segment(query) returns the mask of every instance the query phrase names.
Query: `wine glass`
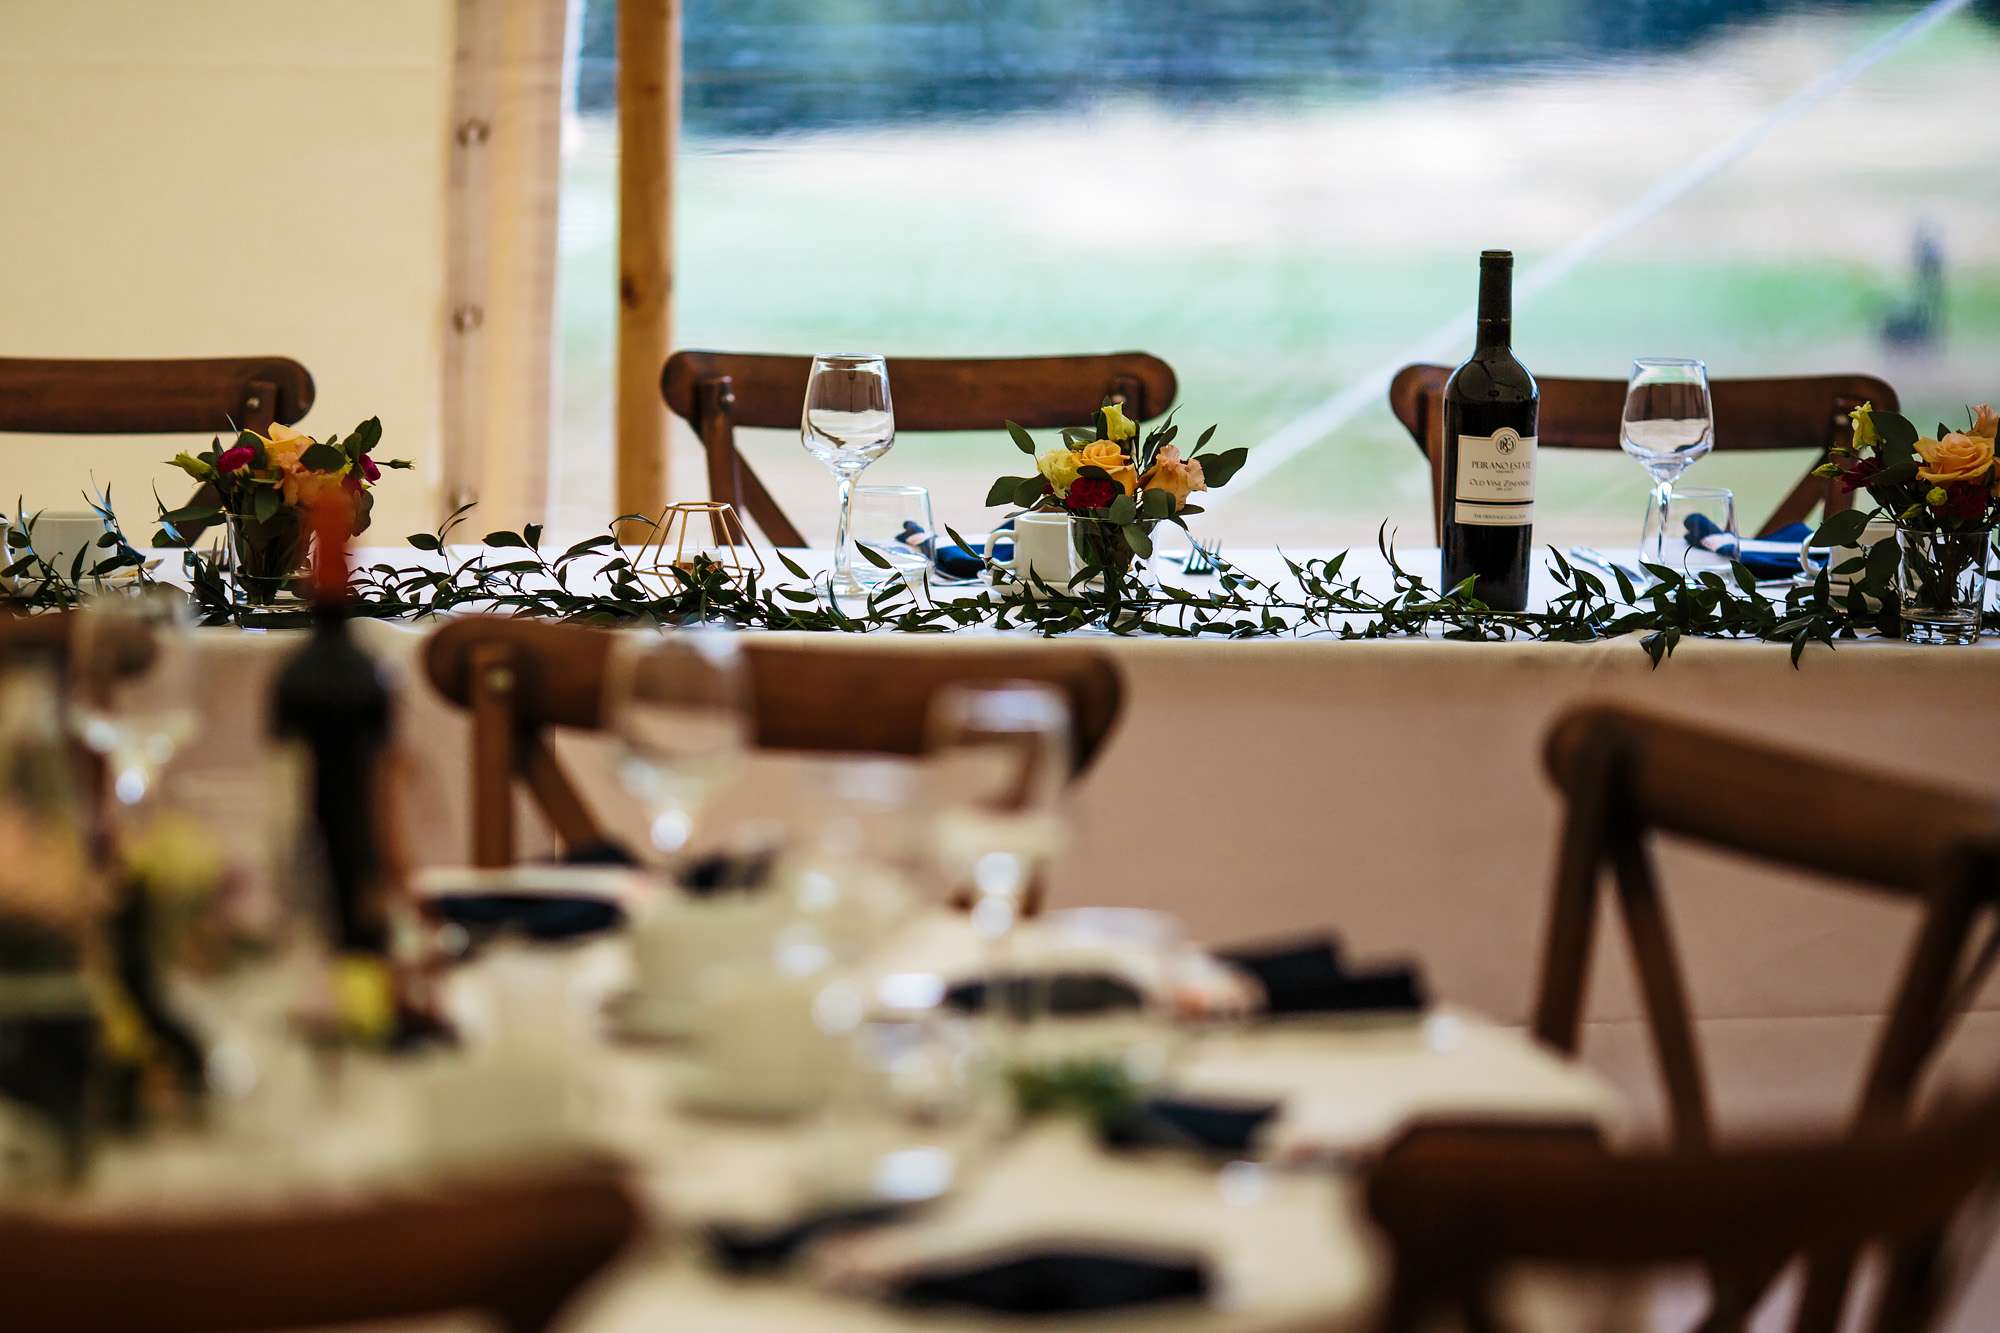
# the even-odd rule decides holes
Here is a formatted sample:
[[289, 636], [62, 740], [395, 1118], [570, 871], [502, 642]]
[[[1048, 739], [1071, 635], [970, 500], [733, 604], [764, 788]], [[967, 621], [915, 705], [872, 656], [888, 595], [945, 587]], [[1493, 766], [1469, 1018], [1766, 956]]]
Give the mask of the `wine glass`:
[[72, 726], [84, 746], [107, 760], [115, 802], [130, 811], [154, 793], [163, 767], [192, 736], [196, 725], [191, 601], [177, 589], [147, 585], [136, 589], [100, 593], [86, 601], [78, 618], [69, 661]]
[[681, 628], [654, 640], [631, 635], [615, 648], [607, 670], [605, 713], [624, 750], [620, 771], [627, 786], [647, 807], [650, 837], [656, 850], [671, 860], [685, 848], [702, 804], [729, 774], [748, 742], [750, 725], [746, 678], [734, 632], [711, 628]]
[[853, 531], [856, 545], [865, 545], [889, 563], [886, 569], [869, 562], [855, 568], [855, 577], [865, 584], [879, 584], [898, 579], [914, 592], [926, 588], [935, 540], [930, 492], [920, 485], [860, 486], [854, 492]]
[[1672, 487], [1690, 465], [1713, 449], [1713, 413], [1706, 365], [1700, 360], [1685, 358], [1639, 358], [1634, 361], [1621, 421], [1621, 448], [1644, 466], [1655, 482], [1650, 502], [1651, 509], [1640, 555], [1656, 563], [1667, 563], [1664, 542]]
[[1048, 685], [1017, 680], [945, 688], [932, 703], [927, 721], [927, 745], [934, 788], [943, 794], [935, 832], [938, 860], [951, 886], [972, 889], [972, 923], [988, 947], [988, 1015], [1007, 1013], [1024, 1024], [1034, 1009], [1026, 987], [1009, 984], [1008, 940], [1023, 911], [1030, 888], [1061, 842], [1059, 800], [1070, 759], [1071, 716], [1066, 696]]
[[834, 555], [833, 586], [835, 593], [860, 594], [867, 592], [853, 574], [850, 528], [854, 481], [870, 464], [887, 453], [894, 443], [895, 425], [886, 360], [874, 354], [825, 354], [814, 357], [804, 401], [801, 431], [804, 448], [833, 472], [839, 483], [840, 504]]
[[1732, 561], [1741, 556], [1733, 493], [1725, 487], [1689, 487], [1676, 485], [1670, 488], [1665, 508], [1650, 508], [1642, 534], [1642, 550], [1659, 550], [1669, 557], [1663, 562], [1666, 568], [1680, 568], [1691, 576], [1707, 572], [1728, 576]]

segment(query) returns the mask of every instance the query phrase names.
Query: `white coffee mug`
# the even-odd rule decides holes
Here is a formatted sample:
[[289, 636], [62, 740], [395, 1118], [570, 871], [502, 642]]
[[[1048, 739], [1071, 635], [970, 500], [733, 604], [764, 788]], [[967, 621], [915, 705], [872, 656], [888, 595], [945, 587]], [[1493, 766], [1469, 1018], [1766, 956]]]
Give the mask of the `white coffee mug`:
[[1066, 586], [1073, 572], [1073, 562], [1069, 515], [1060, 513], [1031, 512], [1018, 515], [1014, 521], [1014, 555], [1004, 566], [1011, 570], [1022, 589], [1029, 596], [1035, 596], [1033, 579], [1037, 578], [1051, 588], [1060, 590]]
[[704, 899], [677, 895], [665, 897], [636, 919], [630, 932], [634, 988], [623, 1018], [632, 1031], [650, 1036], [685, 1037], [695, 1030], [699, 1016], [704, 972], [713, 967], [767, 967], [772, 938], [782, 919], [781, 905], [775, 894], [731, 892]]
[[104, 554], [94, 549], [94, 544], [105, 531], [103, 519], [93, 512], [45, 511], [37, 516], [31, 516], [30, 534], [36, 554], [54, 568], [62, 578], [67, 579], [77, 552], [85, 551], [81, 571], [85, 576]]

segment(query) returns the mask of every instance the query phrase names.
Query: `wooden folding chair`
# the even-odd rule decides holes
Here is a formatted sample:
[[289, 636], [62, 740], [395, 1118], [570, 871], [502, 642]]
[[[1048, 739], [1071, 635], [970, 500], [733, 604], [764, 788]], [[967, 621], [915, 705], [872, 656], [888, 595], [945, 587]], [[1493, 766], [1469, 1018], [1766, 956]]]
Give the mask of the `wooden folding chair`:
[[[1936, 788], [1632, 710], [1595, 705], [1567, 713], [1551, 730], [1545, 759], [1568, 806], [1532, 1030], [1539, 1041], [1576, 1055], [1596, 921], [1600, 870], [1609, 865], [1668, 1102], [1673, 1143], [1684, 1152], [1707, 1152], [1715, 1142], [1709, 1100], [1680, 964], [1647, 843], [1649, 832], [1667, 832], [1908, 903], [1922, 914], [1920, 928], [1867, 1070], [1855, 1113], [1857, 1126], [1893, 1123], [1906, 1112], [1931, 1056], [2000, 953], [2000, 921], [1990, 926], [1979, 948], [1967, 956], [1974, 921], [2000, 897], [2000, 807], [1959, 790]], [[1769, 792], [1835, 791], [1848, 809], [1893, 813], [1893, 827], [1876, 818], [1829, 819], [1804, 804], [1773, 805]], [[1847, 1274], [1844, 1265], [1816, 1264], [1806, 1306], [1816, 1312], [1843, 1299]]]
[[[1889, 1262], [1867, 1326], [1877, 1333], [1922, 1333], [1941, 1319], [1953, 1276], [1944, 1241], [2000, 1172], [2000, 1097], [1990, 1093], [1968, 1106], [1941, 1113], [1919, 1128], [1878, 1125], [1850, 1138], [1778, 1142], [1697, 1157], [1674, 1151], [1621, 1154], [1576, 1136], [1528, 1136], [1500, 1129], [1414, 1127], [1378, 1161], [1366, 1185], [1369, 1211], [1391, 1240], [1393, 1274], [1384, 1333], [1413, 1333], [1437, 1312], [1455, 1312], [1474, 1333], [1495, 1333], [1508, 1326], [1496, 1304], [1498, 1281], [1513, 1264], [1602, 1274], [1684, 1267], [1729, 1273], [1747, 1265], [1775, 1273], [1797, 1258], [1882, 1248]], [[1759, 1304], [1742, 1289], [1722, 1286], [1701, 1333], [1743, 1330]], [[1794, 1333], [1831, 1333], [1842, 1325], [1844, 1300], [1825, 1310], [1798, 1309]]]
[[[1848, 413], [1865, 402], [1889, 412], [1900, 405], [1893, 387], [1878, 378], [1859, 374], [1784, 378], [1715, 379], [1711, 383], [1716, 448], [1734, 451], [1792, 449], [1814, 451], [1807, 472], [1757, 530], [1763, 536], [1791, 523], [1805, 521], [1819, 503], [1828, 515], [1850, 508], [1853, 499], [1830, 479], [1814, 477], [1810, 470], [1826, 460], [1831, 448], [1848, 444], [1852, 428]], [[1618, 450], [1627, 384], [1619, 380], [1541, 378], [1538, 447]], [[1393, 410], [1427, 460], [1431, 471], [1435, 530], [1441, 539], [1443, 518], [1443, 390], [1451, 368], [1421, 363], [1404, 366], [1392, 380], [1388, 397]]]
[[512, 1333], [548, 1328], [571, 1298], [622, 1249], [640, 1228], [638, 1211], [622, 1186], [607, 1174], [581, 1173], [496, 1184], [465, 1185], [310, 1210], [252, 1211], [240, 1215], [93, 1219], [64, 1215], [0, 1215], [0, 1287], [6, 1291], [6, 1324], [21, 1329], [89, 1328], [104, 1333], [207, 1333], [365, 1324], [479, 1311]]
[[305, 415], [314, 401], [314, 383], [305, 366], [283, 357], [135, 360], [0, 358], [0, 433], [69, 434], [156, 434], [231, 431], [238, 428], [267, 432], [274, 422], [292, 425]]
[[[1099, 754], [1117, 718], [1122, 697], [1118, 674], [1107, 658], [1091, 650], [1056, 646], [1027, 647], [807, 645], [747, 635], [741, 640], [749, 674], [755, 743], [759, 748], [906, 755], [923, 753], [929, 704], [946, 687], [979, 681], [1022, 680], [1047, 683], [1067, 695], [1072, 716], [1073, 778], [1081, 775]], [[433, 634], [426, 647], [426, 672], [441, 695], [472, 712], [473, 863], [490, 867], [514, 863], [512, 781], [520, 778], [559, 838], [568, 847], [602, 841], [605, 833], [560, 765], [545, 733], [551, 726], [589, 731], [601, 729], [607, 667], [617, 633], [592, 627], [498, 617], [468, 616], [451, 621]]]
[[[1009, 419], [1033, 430], [1086, 425], [1106, 398], [1122, 398], [1127, 417], [1142, 422], [1165, 414], [1175, 398], [1177, 379], [1168, 363], [1144, 352], [1029, 358], [888, 358], [888, 366], [898, 433], [997, 430]], [[798, 429], [812, 357], [685, 350], [673, 353], [662, 372], [662, 391], [670, 408], [696, 431], [706, 454], [711, 499], [728, 502], [754, 519], [770, 541], [781, 547], [805, 547], [808, 543], [739, 454], [736, 428]]]

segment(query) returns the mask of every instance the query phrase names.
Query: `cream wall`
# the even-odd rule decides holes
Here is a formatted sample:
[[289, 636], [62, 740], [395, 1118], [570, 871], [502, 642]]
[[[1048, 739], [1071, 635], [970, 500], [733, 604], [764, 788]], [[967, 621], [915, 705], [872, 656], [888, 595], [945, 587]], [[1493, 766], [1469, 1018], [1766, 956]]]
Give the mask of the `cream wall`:
[[[93, 356], [291, 355], [311, 368], [319, 392], [304, 429], [342, 432], [370, 414], [383, 418], [385, 455], [417, 459], [417, 471], [391, 474], [377, 498], [377, 538], [430, 527], [437, 512], [444, 301], [445, 197], [453, 0], [0, 0], [0, 355]], [[184, 440], [0, 437], [0, 492], [36, 507], [74, 508], [91, 478], [110, 484], [126, 527], [151, 533], [153, 485], [177, 503], [187, 485], [160, 465]]]

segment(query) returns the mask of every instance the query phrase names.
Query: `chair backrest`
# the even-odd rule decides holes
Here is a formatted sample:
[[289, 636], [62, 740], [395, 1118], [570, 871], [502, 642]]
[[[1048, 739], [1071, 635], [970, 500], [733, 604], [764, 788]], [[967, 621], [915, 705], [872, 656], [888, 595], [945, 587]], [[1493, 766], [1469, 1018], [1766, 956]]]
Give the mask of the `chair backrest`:
[[458, 1188], [291, 1212], [256, 1211], [228, 1217], [98, 1219], [21, 1215], [0, 1217], [0, 1286], [7, 1291], [7, 1325], [24, 1329], [88, 1328], [110, 1333], [206, 1333], [375, 1323], [472, 1311], [484, 1312], [513, 1333], [547, 1328], [575, 1292], [621, 1250], [639, 1228], [638, 1209], [610, 1175], [578, 1175]]
[[[1608, 863], [1667, 1099], [1674, 1141], [1684, 1152], [1706, 1152], [1714, 1143], [1710, 1103], [1683, 977], [1648, 845], [1647, 833], [1657, 829], [1771, 863], [1809, 871], [1843, 886], [1907, 901], [1922, 919], [1863, 1080], [1855, 1111], [1857, 1127], [1892, 1123], [1905, 1114], [1933, 1054], [2000, 954], [2000, 920], [1973, 957], [1967, 958], [1971, 930], [2000, 894], [2000, 807], [1955, 789], [1934, 787], [1628, 709], [1599, 705], [1574, 710], [1557, 721], [1548, 738], [1546, 765], [1568, 804], [1532, 1029], [1538, 1039], [1570, 1055], [1577, 1053], [1596, 922], [1600, 870]], [[1838, 1257], [1816, 1264], [1806, 1292], [1805, 1308], [1820, 1312], [1843, 1301], [1851, 1265]], [[1831, 818], [1805, 801], [1773, 801], [1772, 793], [1836, 792], [1845, 810], [1891, 812], [1879, 818]]]
[[[1900, 405], [1893, 387], [1876, 377], [1853, 374], [1809, 377], [1716, 379], [1711, 382], [1716, 448], [1732, 450], [1811, 450], [1815, 454], [1802, 478], [1758, 529], [1759, 536], [1808, 518], [1816, 504], [1824, 502], [1828, 515], [1849, 508], [1853, 498], [1830, 480], [1810, 475], [1832, 448], [1851, 439], [1850, 411], [1866, 401], [1887, 412]], [[1617, 450], [1627, 385], [1618, 379], [1539, 379], [1538, 447]], [[1390, 382], [1389, 402], [1431, 469], [1434, 523], [1441, 537], [1443, 517], [1443, 390], [1452, 370], [1440, 364], [1414, 364], [1403, 367]]]
[[[1178, 382], [1169, 364], [1141, 351], [1099, 355], [1021, 358], [888, 358], [888, 365], [898, 433], [1001, 429], [1008, 419], [1032, 429], [1085, 425], [1107, 397], [1122, 398], [1130, 419], [1143, 422], [1164, 414], [1174, 401]], [[672, 354], [662, 372], [662, 391], [672, 411], [689, 423], [704, 444], [711, 496], [749, 514], [776, 546], [805, 546], [804, 538], [739, 454], [734, 434], [735, 428], [798, 428], [813, 358], [806, 356], [683, 350]]]
[[[1082, 775], [1103, 747], [1121, 709], [1118, 672], [1104, 656], [1089, 649], [1053, 646], [807, 644], [748, 635], [741, 640], [750, 677], [755, 742], [760, 748], [911, 755], [924, 752], [926, 717], [933, 697], [948, 686], [979, 681], [1024, 680], [1048, 683], [1067, 694], [1073, 721], [1073, 777]], [[494, 616], [465, 616], [435, 631], [426, 647], [426, 672], [441, 695], [473, 712], [472, 771], [474, 802], [472, 861], [484, 867], [514, 863], [511, 782], [518, 775], [563, 843], [575, 847], [603, 840], [603, 830], [555, 758], [544, 733], [549, 727], [596, 730], [603, 726], [603, 691], [616, 632], [592, 627]]]
[[[1950, 1276], [1942, 1242], [2000, 1170], [2000, 1097], [1991, 1095], [1937, 1115], [1920, 1127], [1878, 1126], [1850, 1138], [1770, 1143], [1695, 1158], [1679, 1152], [1615, 1153], [1580, 1138], [1416, 1127], [1390, 1148], [1372, 1171], [1367, 1188], [1369, 1210], [1391, 1239], [1394, 1278], [1384, 1333], [1411, 1333], [1441, 1309], [1455, 1310], [1471, 1329], [1498, 1330], [1506, 1326], [1495, 1303], [1497, 1279], [1508, 1265], [1521, 1262], [1602, 1273], [1698, 1265], [1712, 1272], [1779, 1271], [1796, 1258], [1882, 1247], [1889, 1260], [1886, 1280], [1875, 1290], [1872, 1328], [1881, 1333], [1920, 1333], [1940, 1318]], [[1721, 1283], [1703, 1333], [1743, 1330], [1760, 1302], [1755, 1291]], [[1833, 1333], [1844, 1314], [1845, 1299], [1829, 1309], [1799, 1308], [1794, 1326], [1801, 1333]]]
[[304, 416], [314, 401], [314, 382], [304, 366], [288, 358], [271, 356], [240, 358], [131, 360], [0, 358], [0, 433], [75, 434], [156, 434], [230, 431], [233, 427], [267, 431], [273, 422], [292, 425]]

